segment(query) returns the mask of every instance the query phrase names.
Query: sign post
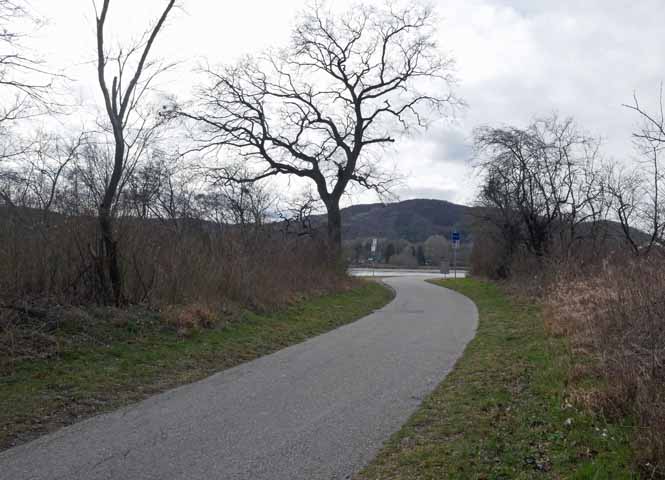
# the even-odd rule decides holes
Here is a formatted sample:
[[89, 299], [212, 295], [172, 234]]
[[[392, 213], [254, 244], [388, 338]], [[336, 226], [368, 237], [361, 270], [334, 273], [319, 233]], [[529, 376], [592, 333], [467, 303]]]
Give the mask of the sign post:
[[454, 278], [457, 278], [457, 251], [459, 247], [460, 241], [460, 234], [457, 230], [452, 233], [453, 260], [453, 268]]
[[377, 238], [373, 238], [371, 245], [371, 255], [373, 270], [373, 275], [371, 276], [375, 276], [376, 255], [377, 245], [378, 242]]

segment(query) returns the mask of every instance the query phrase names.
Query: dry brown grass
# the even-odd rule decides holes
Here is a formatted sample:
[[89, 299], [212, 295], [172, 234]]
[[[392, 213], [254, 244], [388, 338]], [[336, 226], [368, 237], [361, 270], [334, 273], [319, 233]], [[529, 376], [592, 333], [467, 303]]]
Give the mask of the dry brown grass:
[[[157, 315], [165, 328], [176, 331], [179, 337], [188, 337], [202, 330], [221, 326], [239, 318], [244, 310], [266, 313], [282, 309], [302, 299], [347, 289], [351, 282], [344, 272], [329, 261], [325, 244], [313, 237], [288, 235], [273, 226], [221, 227], [213, 224], [193, 221], [172, 223], [126, 218], [118, 222], [117, 231], [126, 306], [139, 308]], [[32, 211], [15, 216], [0, 211], [0, 362], [0, 371], [6, 370], [23, 359], [46, 359], [59, 355], [61, 338], [52, 333], [70, 325], [77, 336], [97, 328], [98, 319], [90, 317], [89, 312], [101, 303], [95, 252], [99, 240], [96, 219], [92, 217], [66, 217], [54, 215], [46, 219]], [[126, 309], [114, 309], [107, 306], [102, 309], [112, 317], [112, 322], [134, 321]], [[72, 335], [66, 335], [67, 341], [77, 341]]]
[[[569, 267], [560, 269], [548, 289], [546, 300], [546, 325], [551, 334], [571, 337], [571, 353], [576, 364], [571, 373], [571, 380], [596, 379], [582, 387], [572, 387], [571, 396], [580, 403], [609, 416], [634, 419], [636, 423], [635, 449], [640, 463], [650, 475], [665, 476], [665, 260], [652, 256], [648, 258], [609, 262], [597, 268], [582, 271]], [[572, 380], [573, 385], [580, 383]]]
[[[128, 218], [118, 222], [118, 237], [125, 298], [129, 304], [142, 304], [157, 308], [174, 305], [235, 303], [254, 310], [269, 311], [292, 303], [303, 295], [338, 290], [346, 281], [344, 273], [326, 261], [327, 250], [322, 242], [310, 237], [287, 235], [275, 228], [266, 227], [224, 228], [200, 222], [180, 222], [176, 224]], [[100, 300], [95, 251], [99, 238], [94, 217], [54, 217], [47, 223], [40, 219], [0, 217], [0, 305], [46, 305], [50, 309], [54, 305], [90, 304]]]
[[218, 316], [209, 305], [192, 304], [184, 306], [168, 308], [163, 314], [164, 322], [174, 328], [179, 336], [189, 336], [198, 331], [210, 328], [217, 323]]

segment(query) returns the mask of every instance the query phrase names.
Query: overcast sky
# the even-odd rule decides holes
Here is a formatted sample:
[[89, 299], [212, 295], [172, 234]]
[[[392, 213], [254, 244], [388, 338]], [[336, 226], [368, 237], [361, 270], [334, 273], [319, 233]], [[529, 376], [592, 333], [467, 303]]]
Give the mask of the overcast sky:
[[[665, 0], [442, 0], [435, 2], [440, 20], [440, 46], [457, 59], [458, 92], [470, 107], [450, 124], [434, 126], [417, 138], [404, 139], [386, 154], [387, 161], [397, 163], [406, 183], [396, 192], [401, 199], [425, 197], [469, 203], [473, 200], [474, 179], [468, 163], [471, 153], [469, 142], [472, 129], [481, 124], [525, 126], [535, 116], [558, 112], [561, 116], [574, 116], [588, 132], [604, 139], [604, 153], [630, 162], [632, 153], [630, 134], [637, 119], [621, 104], [630, 102], [635, 90], [646, 103], [653, 100], [665, 75], [665, 54], [662, 44], [665, 22]], [[195, 81], [190, 71], [205, 58], [212, 64], [230, 62], [242, 55], [285, 43], [296, 14], [306, 3], [301, 0], [254, 0], [232, 1], [208, 0], [181, 0], [182, 9], [174, 14], [157, 44], [156, 56], [183, 61], [176, 76], [171, 76], [162, 87], [185, 96]], [[34, 11], [50, 20], [33, 42], [52, 67], [64, 70], [77, 81], [76, 88], [85, 101], [97, 100], [94, 66], [89, 61], [94, 58], [94, 16], [91, 0], [31, 0]], [[113, 0], [111, 4], [110, 34], [119, 40], [136, 37], [163, 6], [164, 0]], [[347, 200], [357, 204], [376, 200], [370, 193]]]

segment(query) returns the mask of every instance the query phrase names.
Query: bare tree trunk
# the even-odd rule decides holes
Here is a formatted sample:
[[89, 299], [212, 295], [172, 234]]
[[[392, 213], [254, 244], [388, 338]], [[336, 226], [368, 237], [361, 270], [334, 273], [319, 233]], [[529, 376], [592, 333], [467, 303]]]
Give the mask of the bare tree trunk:
[[341, 211], [339, 205], [339, 201], [331, 200], [326, 203], [327, 213], [327, 237], [331, 249], [331, 253], [336, 257], [341, 252], [342, 240], [342, 224]]
[[[103, 279], [102, 289], [105, 303], [112, 301], [116, 306], [123, 302], [123, 286], [122, 277], [120, 271], [117, 243], [114, 237], [113, 230], [113, 220], [109, 209], [101, 206], [99, 210], [99, 221], [101, 236], [101, 248], [99, 265], [102, 270], [99, 277]], [[109, 293], [106, 280], [110, 281], [111, 290]]]
[[[113, 228], [114, 224], [112, 211], [117, 192], [124, 166], [124, 156], [125, 152], [124, 143], [124, 139], [118, 131], [115, 135], [115, 145], [114, 164], [110, 180], [99, 208], [99, 222], [102, 238], [101, 267], [108, 271], [108, 280], [110, 281], [112, 300], [115, 305], [120, 305], [123, 301], [123, 284], [120, 266], [117, 243], [114, 237]], [[106, 303], [110, 300], [108, 297], [108, 291], [104, 292]], [[105, 279], [106, 277], [106, 272], [102, 272]]]
[[[97, 48], [97, 72], [99, 85], [101, 90], [108, 119], [113, 131], [114, 143], [114, 156], [112, 172], [99, 207], [99, 223], [102, 237], [99, 267], [99, 274], [105, 303], [110, 300], [106, 282], [108, 269], [108, 279], [111, 285], [112, 300], [117, 305], [123, 303], [123, 285], [118, 252], [118, 247], [113, 230], [113, 206], [125, 168], [126, 141], [125, 131], [132, 113], [136, 108], [141, 97], [145, 92], [150, 81], [141, 85], [140, 80], [145, 68], [150, 65], [147, 61], [151, 48], [169, 13], [175, 4], [175, 0], [168, 0], [160, 18], [151, 30], [144, 45], [137, 45], [129, 49], [129, 53], [123, 55], [122, 49], [113, 62], [119, 65], [109, 88], [106, 78], [106, 68], [110, 58], [104, 46], [104, 29], [111, 0], [104, 0], [98, 13], [95, 3]], [[140, 52], [140, 59], [128, 83], [123, 82], [124, 69], [132, 54]]]

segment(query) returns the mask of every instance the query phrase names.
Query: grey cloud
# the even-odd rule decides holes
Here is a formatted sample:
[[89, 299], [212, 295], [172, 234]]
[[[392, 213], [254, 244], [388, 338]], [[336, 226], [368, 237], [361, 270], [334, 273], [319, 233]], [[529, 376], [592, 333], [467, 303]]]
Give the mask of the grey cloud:
[[435, 147], [432, 160], [434, 162], [441, 162], [464, 163], [468, 162], [472, 158], [473, 151], [470, 137], [468, 133], [457, 129], [443, 129], [435, 134], [434, 139]]
[[[637, 90], [641, 97], [652, 100], [661, 80], [665, 79], [665, 59], [657, 47], [662, 36], [662, 20], [665, 16], [665, 3], [660, 0], [629, 1], [625, 0], [591, 0], [583, 2], [568, 0], [478, 0], [468, 7], [457, 5], [465, 17], [471, 18], [484, 8], [488, 26], [475, 32], [475, 51], [465, 51], [462, 45], [458, 49], [462, 94], [471, 105], [462, 125], [468, 134], [478, 124], [504, 124], [525, 125], [534, 117], [556, 111], [563, 115], [575, 117], [583, 127], [593, 134], [605, 138], [607, 155], [628, 156], [633, 148], [629, 138], [636, 119], [621, 104], [631, 101], [633, 91]], [[488, 71], [482, 68], [483, 63], [488, 64]], [[469, 59], [474, 52], [476, 57]]]

